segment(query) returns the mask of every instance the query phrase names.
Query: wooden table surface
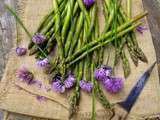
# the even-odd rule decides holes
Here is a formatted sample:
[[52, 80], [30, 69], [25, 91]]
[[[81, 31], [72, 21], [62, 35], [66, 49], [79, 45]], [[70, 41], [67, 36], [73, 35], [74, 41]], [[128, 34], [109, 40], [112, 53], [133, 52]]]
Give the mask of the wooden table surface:
[[[4, 8], [4, 3], [10, 4], [13, 7], [17, 6], [16, 5], [16, 0], [0, 0], [0, 79], [2, 78], [3, 72], [5, 68], [6, 63], [8, 58], [8, 54], [13, 45], [12, 40], [13, 34], [12, 36], [12, 31], [14, 31], [15, 27], [15, 21], [14, 17], [7, 13]], [[155, 48], [157, 59], [158, 66], [159, 72], [159, 77], [160, 75], [160, 13], [160, 0], [143, 0], [144, 6], [144, 7], [149, 13], [148, 18], [149, 24], [153, 39], [153, 41]], [[9, 115], [10, 116], [6, 119], [5, 120], [33, 120], [34, 118], [22, 115], [15, 114], [13, 113], [9, 113], [5, 111], [0, 110], [0, 120], [3, 120], [2, 118]]]

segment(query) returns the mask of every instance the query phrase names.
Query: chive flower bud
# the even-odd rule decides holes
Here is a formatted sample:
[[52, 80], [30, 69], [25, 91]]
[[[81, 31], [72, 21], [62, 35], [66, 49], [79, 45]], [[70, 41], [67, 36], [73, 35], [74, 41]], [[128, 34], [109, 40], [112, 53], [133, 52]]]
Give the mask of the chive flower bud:
[[52, 90], [53, 90], [59, 93], [64, 93], [65, 91], [65, 87], [59, 79], [55, 79], [52, 84]]
[[49, 65], [49, 60], [46, 58], [42, 60], [39, 60], [36, 62], [37, 66], [44, 68], [49, 67], [50, 63]]
[[64, 84], [65, 88], [69, 88], [68, 89], [73, 87], [75, 83], [75, 79], [74, 75], [70, 74], [66, 80], [65, 79]]
[[94, 72], [95, 79], [102, 81], [106, 79], [106, 78], [111, 76], [112, 72], [112, 68], [108, 66], [103, 66], [95, 70], [95, 74]]
[[42, 44], [46, 39], [46, 37], [44, 35], [37, 33], [32, 37], [32, 41], [36, 44]]
[[109, 92], [115, 94], [119, 92], [121, 89], [122, 91], [122, 89], [124, 85], [123, 80], [121, 78], [111, 77], [112, 78], [108, 78], [103, 81], [104, 88]]
[[81, 80], [80, 83], [80, 87], [83, 91], [90, 92], [91, 92], [93, 88], [93, 84], [90, 82], [86, 82], [88, 81]]
[[18, 47], [17, 46], [16, 51], [17, 56], [22, 56], [26, 54], [27, 50], [26, 48]]
[[86, 7], [86, 8], [90, 8], [95, 2], [95, 0], [83, 0], [83, 2]]
[[17, 72], [16, 74], [17, 78], [18, 78], [24, 82], [28, 83], [26, 84], [31, 84], [33, 81], [34, 76], [33, 75], [27, 68], [23, 67], [24, 68], [20, 68]]

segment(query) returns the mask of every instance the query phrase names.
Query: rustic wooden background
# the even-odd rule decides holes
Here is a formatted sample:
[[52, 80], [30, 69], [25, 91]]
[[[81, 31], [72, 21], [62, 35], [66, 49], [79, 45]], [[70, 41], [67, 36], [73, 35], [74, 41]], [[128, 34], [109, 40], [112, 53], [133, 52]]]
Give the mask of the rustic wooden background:
[[[0, 0], [0, 79], [2, 78], [3, 72], [5, 68], [6, 63], [8, 58], [8, 54], [13, 45], [12, 38], [13, 37], [12, 32], [13, 31], [15, 30], [16, 23], [14, 17], [12, 16], [8, 13], [6, 11], [4, 8], [4, 3], [10, 4], [12, 7], [16, 7], [16, 0]], [[156, 52], [157, 58], [158, 67], [159, 71], [159, 77], [160, 75], [160, 13], [160, 0], [143, 0], [144, 6], [144, 7], [149, 13], [148, 18], [149, 24], [151, 31]], [[6, 120], [34, 120], [34, 118], [27, 116], [11, 113], [5, 112], [7, 111], [0, 110], [0, 120], [2, 120], [3, 117], [8, 115], [9, 114], [9, 119]]]

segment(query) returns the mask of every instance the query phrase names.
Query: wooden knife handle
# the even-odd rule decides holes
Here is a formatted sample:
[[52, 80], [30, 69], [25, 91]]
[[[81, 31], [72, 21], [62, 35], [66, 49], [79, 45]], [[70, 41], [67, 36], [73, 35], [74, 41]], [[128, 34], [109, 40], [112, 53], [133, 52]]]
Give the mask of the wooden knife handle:
[[114, 116], [110, 119], [113, 120], [125, 120], [127, 118], [128, 112], [125, 110], [119, 105], [115, 105], [114, 108]]

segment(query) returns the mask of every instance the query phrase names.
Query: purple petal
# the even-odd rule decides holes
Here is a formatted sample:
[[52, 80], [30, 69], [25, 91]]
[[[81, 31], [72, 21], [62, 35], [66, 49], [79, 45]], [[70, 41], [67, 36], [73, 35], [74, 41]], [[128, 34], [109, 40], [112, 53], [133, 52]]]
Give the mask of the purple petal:
[[124, 86], [123, 81], [121, 78], [117, 78], [114, 77], [110, 78], [109, 78], [103, 81], [103, 84], [106, 90], [111, 93], [118, 93], [123, 87]]
[[46, 37], [45, 36], [38, 33], [36, 34], [32, 37], [32, 41], [36, 44], [42, 44], [46, 39]]
[[135, 29], [140, 33], [143, 34], [144, 31], [148, 29], [144, 26], [139, 26]]
[[68, 77], [64, 82], [64, 86], [69, 89], [70, 88], [74, 86], [75, 82], [75, 77], [73, 75], [69, 75]]
[[64, 93], [65, 91], [65, 86], [63, 85], [62, 84], [60, 80], [56, 80], [58, 81], [54, 81], [52, 84], [52, 90], [53, 90], [60, 93]]
[[17, 56], [22, 56], [26, 54], [27, 50], [28, 49], [24, 48], [20, 47], [22, 48], [18, 47], [17, 46], [16, 51]]
[[36, 96], [36, 99], [41, 102], [47, 101], [47, 98], [43, 96]]
[[17, 78], [18, 78], [24, 82], [28, 83], [26, 84], [31, 84], [33, 81], [34, 76], [33, 75], [27, 68], [23, 67], [24, 68], [19, 68], [21, 69], [17, 70], [16, 74]]
[[84, 5], [88, 8], [90, 8], [95, 2], [95, 0], [83, 0]]
[[90, 92], [91, 92], [93, 88], [93, 84], [92, 83], [87, 81], [81, 80], [80, 83], [80, 87], [83, 91]]
[[49, 60], [46, 58], [42, 60], [39, 60], [36, 62], [37, 66], [44, 68], [49, 67], [50, 63], [49, 65]]
[[95, 70], [95, 74], [94, 72], [95, 79], [102, 81], [111, 76], [112, 72], [112, 68], [107, 66], [103, 66]]

